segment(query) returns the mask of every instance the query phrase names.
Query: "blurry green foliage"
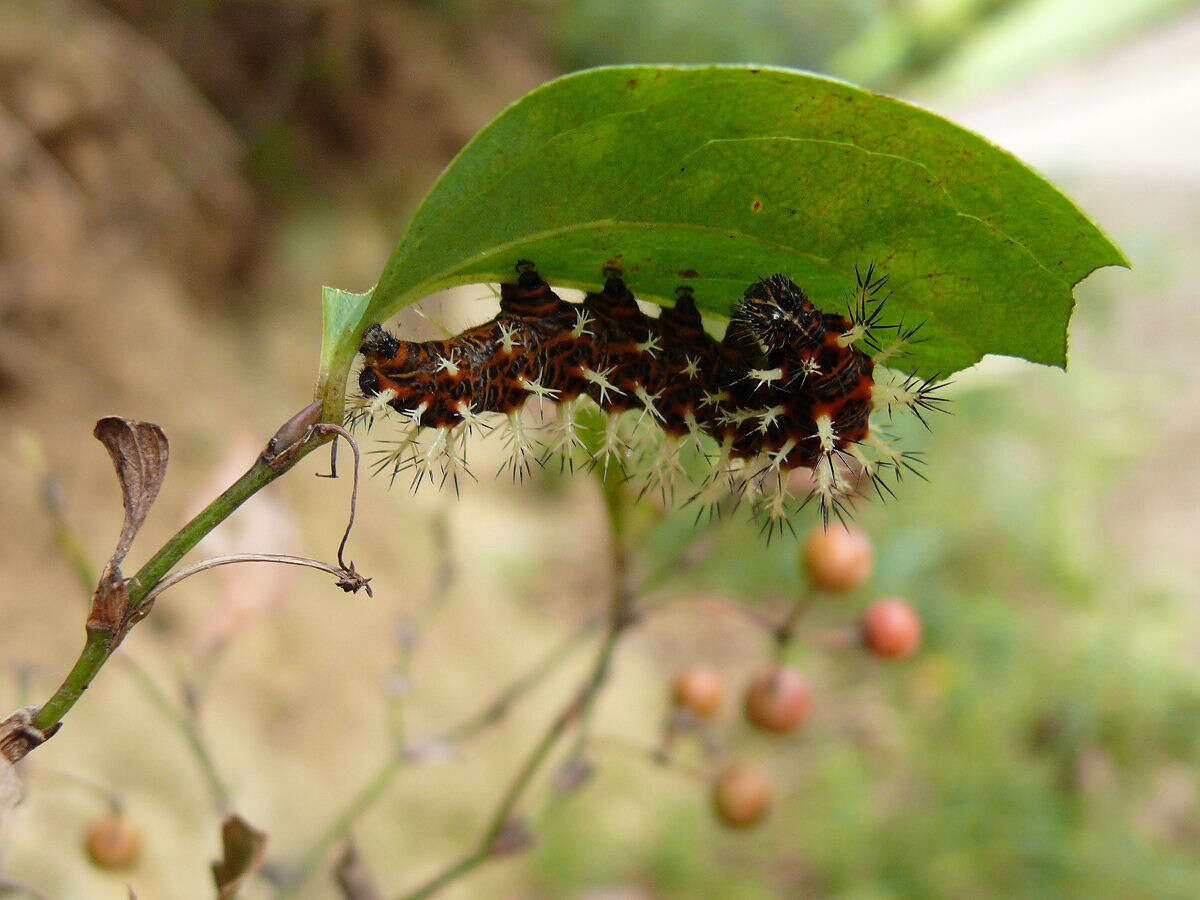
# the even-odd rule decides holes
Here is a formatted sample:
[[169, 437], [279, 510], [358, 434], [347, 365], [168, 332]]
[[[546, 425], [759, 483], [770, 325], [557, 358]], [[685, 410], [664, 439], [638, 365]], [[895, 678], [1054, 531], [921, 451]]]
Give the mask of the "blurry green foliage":
[[682, 0], [678, 2], [567, 0], [557, 6], [551, 31], [568, 69], [615, 63], [672, 63], [717, 62], [773, 64], [826, 72], [875, 88], [892, 88], [918, 81], [924, 91], [960, 95], [1029, 74], [1064, 57], [1105, 44], [1194, 4], [1194, 0], [1003, 0], [856, 0], [780, 3], [769, 0]]
[[817, 70], [828, 69], [828, 60], [837, 48], [859, 33], [880, 11], [884, 4], [874, 0], [833, 3], [810, 0], [782, 3], [772, 0], [681, 0], [669, 3], [642, 2], [638, 0], [569, 0], [559, 5], [552, 31], [567, 67], [576, 68], [619, 63], [758, 63]]

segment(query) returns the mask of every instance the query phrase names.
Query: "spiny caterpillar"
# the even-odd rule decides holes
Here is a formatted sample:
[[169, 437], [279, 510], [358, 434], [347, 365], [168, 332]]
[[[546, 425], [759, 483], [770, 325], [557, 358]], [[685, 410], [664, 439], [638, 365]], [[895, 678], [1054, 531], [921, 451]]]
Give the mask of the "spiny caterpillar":
[[[908, 408], [928, 427], [922, 412], [941, 408], [940, 382], [907, 376], [886, 385], [876, 380], [876, 363], [895, 357], [916, 337], [917, 328], [879, 324], [885, 278], [858, 272], [847, 316], [820, 312], [794, 282], [780, 273], [753, 283], [732, 311], [725, 338], [718, 342], [705, 331], [690, 288], [679, 287], [675, 304], [655, 318], [645, 316], [617, 270], [606, 270], [604, 288], [575, 305], [559, 298], [528, 261], [521, 261], [516, 283], [500, 285], [500, 314], [447, 340], [406, 343], [373, 324], [364, 335], [360, 350], [365, 362], [358, 381], [364, 398], [351, 420], [374, 419], [391, 408], [409, 419], [408, 433], [381, 454], [375, 471], [415, 471], [414, 487], [437, 468], [454, 483], [465, 468], [464, 444], [469, 430], [499, 420], [505, 427], [508, 468], [521, 477], [553, 455], [571, 461], [583, 454], [592, 465], [615, 458], [640, 476], [643, 491], [657, 487], [667, 499], [686, 468], [681, 456], [688, 445], [706, 466], [691, 497], [703, 511], [750, 497], [765, 517], [768, 534], [789, 521], [793, 469], [812, 470], [802, 507], [816, 497], [824, 520], [849, 513], [849, 499], [865, 485], [892, 496], [883, 474], [919, 473], [920, 454], [899, 450], [869, 422], [872, 413]], [[577, 413], [588, 400], [605, 413], [602, 435], [585, 445]], [[557, 404], [557, 418], [537, 427], [522, 419], [522, 410], [532, 398]], [[647, 431], [657, 439], [653, 448], [643, 444]], [[892, 332], [892, 341], [881, 343], [881, 332]]]

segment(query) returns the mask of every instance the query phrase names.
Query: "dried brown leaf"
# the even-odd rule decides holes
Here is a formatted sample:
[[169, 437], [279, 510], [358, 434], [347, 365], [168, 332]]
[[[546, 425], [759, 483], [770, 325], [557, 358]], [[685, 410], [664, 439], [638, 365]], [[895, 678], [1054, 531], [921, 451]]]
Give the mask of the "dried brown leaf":
[[87, 624], [88, 628], [112, 633], [119, 640], [127, 626], [128, 595], [120, 568], [163, 483], [169, 455], [167, 439], [158, 425], [107, 416], [99, 420], [94, 429], [94, 436], [103, 443], [113, 461], [121, 489], [125, 516], [119, 541], [103, 571], [95, 592]]
[[159, 492], [165, 476], [169, 452], [167, 439], [159, 426], [152, 423], [140, 422], [114, 417], [105, 417], [96, 422], [93, 435], [105, 445], [113, 461], [122, 492], [125, 517], [120, 539], [109, 563], [115, 570], [125, 558], [135, 537]]
[[121, 631], [128, 605], [128, 590], [119, 568], [110, 561], [105, 567], [93, 596], [91, 609], [86, 624], [86, 628], [108, 632], [116, 635]]
[[257, 870], [265, 860], [267, 840], [267, 835], [255, 829], [237, 815], [230, 815], [222, 824], [223, 859], [212, 864], [212, 870], [219, 900], [232, 900], [247, 877]]

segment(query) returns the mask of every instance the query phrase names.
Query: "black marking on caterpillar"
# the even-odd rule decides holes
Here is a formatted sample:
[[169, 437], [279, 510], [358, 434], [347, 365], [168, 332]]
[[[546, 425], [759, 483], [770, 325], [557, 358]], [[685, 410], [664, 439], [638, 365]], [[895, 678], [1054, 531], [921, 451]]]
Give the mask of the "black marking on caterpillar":
[[[607, 270], [603, 291], [587, 294], [580, 305], [562, 301], [527, 261], [521, 261], [516, 282], [500, 285], [500, 314], [445, 341], [406, 342], [373, 325], [365, 332], [360, 350], [365, 362], [358, 379], [364, 402], [350, 418], [369, 422], [390, 408], [408, 418], [408, 431], [379, 455], [374, 471], [414, 471], [414, 488], [440, 466], [443, 484], [466, 472], [465, 441], [469, 430], [502, 422], [513, 477], [522, 477], [554, 454], [571, 463], [585, 448], [575, 416], [581, 402], [595, 403], [607, 418], [592, 464], [635, 455], [632, 434], [660, 433], [658, 447], [642, 450], [634, 469], [642, 472], [642, 493], [657, 487], [666, 499], [685, 468], [679, 456], [689, 444], [707, 460], [709, 473], [692, 493], [700, 513], [750, 500], [765, 513], [768, 535], [790, 523], [793, 469], [810, 469], [808, 489], [799, 509], [816, 498], [824, 521], [849, 514], [853, 497], [872, 488], [881, 499], [895, 495], [882, 476], [889, 472], [897, 483], [906, 471], [923, 478], [920, 455], [894, 449], [892, 439], [870, 426], [872, 413], [909, 409], [928, 428], [927, 412], [944, 410], [943, 381], [905, 377], [887, 384], [876, 381], [876, 361], [902, 356], [904, 346], [917, 340], [919, 327], [880, 324], [886, 276], [857, 272], [847, 316], [821, 312], [794, 281], [781, 273], [755, 281], [732, 311], [726, 337], [719, 342], [705, 331], [690, 288], [679, 288], [675, 305], [654, 318], [645, 316], [617, 270]], [[520, 414], [530, 400], [553, 403], [559, 412], [545, 441]]]

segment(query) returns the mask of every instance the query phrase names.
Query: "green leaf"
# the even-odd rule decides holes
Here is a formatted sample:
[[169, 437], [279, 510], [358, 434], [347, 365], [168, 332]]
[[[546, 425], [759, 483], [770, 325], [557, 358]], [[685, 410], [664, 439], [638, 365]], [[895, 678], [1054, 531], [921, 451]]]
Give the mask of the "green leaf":
[[701, 309], [722, 317], [755, 277], [779, 271], [790, 273], [825, 311], [842, 311], [857, 268], [874, 262], [891, 277], [890, 316], [928, 323], [906, 367], [945, 374], [970, 365], [989, 352], [1064, 366], [1073, 286], [1097, 267], [1124, 264], [1122, 254], [1066, 197], [1015, 158], [979, 137], [931, 113], [844, 83], [784, 69], [714, 67], [607, 67], [566, 76], [529, 93], [481, 131], [449, 166], [426, 198], [388, 261], [355, 333], [436, 289], [456, 284], [511, 279], [517, 259], [531, 258], [551, 284], [596, 289], [604, 264], [619, 264], [637, 297], [671, 303], [677, 284], [692, 284]]

